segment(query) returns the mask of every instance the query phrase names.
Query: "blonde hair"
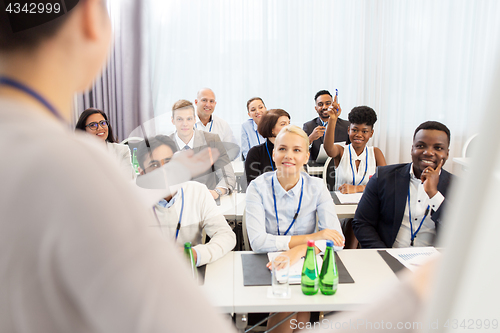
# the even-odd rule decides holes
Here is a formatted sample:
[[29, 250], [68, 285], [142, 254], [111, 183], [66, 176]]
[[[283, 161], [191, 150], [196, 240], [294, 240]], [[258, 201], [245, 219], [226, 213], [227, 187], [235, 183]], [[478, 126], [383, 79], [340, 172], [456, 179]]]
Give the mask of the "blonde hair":
[[[308, 150], [309, 142], [309, 138], [307, 134], [299, 127], [295, 125], [286, 125], [288, 126], [282, 128], [278, 135], [276, 137], [276, 141], [274, 142], [277, 142], [279, 137], [280, 137], [287, 133], [292, 133], [297, 135], [303, 138], [305, 147], [307, 152], [310, 150]], [[275, 143], [275, 150], [277, 146]]]
[[192, 103], [190, 101], [181, 99], [174, 103], [174, 104], [172, 107], [172, 117], [173, 119], [175, 115], [175, 111], [180, 109], [191, 108], [193, 111], [193, 116], [194, 114], [194, 107]]

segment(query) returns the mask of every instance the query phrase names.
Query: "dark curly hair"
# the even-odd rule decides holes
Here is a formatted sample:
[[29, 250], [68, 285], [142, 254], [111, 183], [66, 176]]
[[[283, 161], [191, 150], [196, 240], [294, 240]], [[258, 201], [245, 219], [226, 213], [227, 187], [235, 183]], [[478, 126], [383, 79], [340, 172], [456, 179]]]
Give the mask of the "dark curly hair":
[[373, 127], [374, 124], [377, 120], [377, 116], [374, 110], [371, 108], [367, 106], [357, 106], [359, 107], [354, 107], [351, 111], [348, 116], [348, 119], [351, 124], [365, 124]]

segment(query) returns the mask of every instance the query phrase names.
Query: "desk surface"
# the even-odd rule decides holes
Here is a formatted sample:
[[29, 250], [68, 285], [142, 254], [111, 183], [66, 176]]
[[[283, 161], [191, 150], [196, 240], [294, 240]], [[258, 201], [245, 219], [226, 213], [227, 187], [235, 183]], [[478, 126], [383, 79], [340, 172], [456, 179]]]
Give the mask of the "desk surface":
[[233, 276], [234, 258], [234, 252], [229, 252], [228, 254], [216, 261], [207, 265], [205, 273], [205, 280], [204, 284], [201, 288], [204, 292], [207, 298], [212, 304], [217, 309], [224, 313], [233, 313], [234, 307], [233, 301], [234, 295], [234, 280]]
[[371, 302], [382, 291], [398, 282], [398, 278], [375, 249], [358, 249], [356, 250], [345, 250], [338, 252], [339, 256], [355, 282], [350, 284], [340, 284], [335, 295], [327, 296], [320, 294], [309, 296], [302, 294], [300, 285], [291, 285], [291, 299], [285, 299], [267, 298], [267, 291], [270, 286], [258, 286], [244, 287], [243, 282], [243, 275], [241, 254], [250, 252], [231, 252], [216, 262], [207, 266], [203, 290], [214, 306], [222, 312], [229, 313], [240, 313], [288, 311], [334, 311], [355, 310], [361, 305]]
[[243, 176], [244, 172], [244, 161], [238, 160], [236, 160], [231, 162], [234, 173], [236, 177], [241, 176]]

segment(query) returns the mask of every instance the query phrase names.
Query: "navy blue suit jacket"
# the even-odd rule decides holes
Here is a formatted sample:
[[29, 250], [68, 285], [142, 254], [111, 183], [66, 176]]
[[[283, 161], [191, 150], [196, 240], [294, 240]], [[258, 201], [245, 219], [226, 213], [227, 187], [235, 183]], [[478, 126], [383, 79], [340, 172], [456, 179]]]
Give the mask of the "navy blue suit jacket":
[[[339, 118], [337, 118], [335, 133], [335, 142], [346, 142], [346, 145], [350, 143], [347, 132], [350, 122]], [[309, 160], [315, 161], [317, 158], [320, 150], [320, 146], [324, 143], [324, 137], [320, 137], [312, 143], [310, 150], [310, 155]], [[322, 123], [319, 117], [315, 117], [317, 118], [303, 124], [303, 129], [306, 133], [309, 136], [317, 126], [322, 126]]]
[[[401, 226], [406, 205], [408, 189], [410, 180], [410, 169], [411, 163], [407, 164], [400, 164], [378, 167], [376, 172], [369, 181], [365, 189], [362, 197], [358, 205], [352, 225], [355, 235], [363, 248], [391, 248], [395, 240]], [[453, 176], [448, 172], [442, 169], [439, 179], [438, 190], [446, 199], [448, 189]], [[445, 199], [438, 210], [431, 213], [431, 219], [435, 222], [437, 234], [441, 220], [441, 216], [446, 200]]]

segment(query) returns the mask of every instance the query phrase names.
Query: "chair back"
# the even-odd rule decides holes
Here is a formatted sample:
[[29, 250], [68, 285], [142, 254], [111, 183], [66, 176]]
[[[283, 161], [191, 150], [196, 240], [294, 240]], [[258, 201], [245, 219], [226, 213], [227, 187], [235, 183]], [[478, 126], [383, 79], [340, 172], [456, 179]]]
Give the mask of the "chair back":
[[462, 152], [462, 157], [471, 157], [471, 151], [472, 153], [475, 149], [475, 144], [477, 141], [476, 139], [478, 135], [477, 133], [468, 138], [463, 147]]
[[335, 168], [334, 161], [330, 156], [326, 161], [324, 166], [323, 168], [323, 172], [322, 176], [323, 180], [329, 191], [334, 191], [335, 189]]
[[246, 225], [246, 211], [243, 212], [242, 221], [242, 226], [243, 244], [243, 250], [246, 251], [252, 251], [249, 241]]

